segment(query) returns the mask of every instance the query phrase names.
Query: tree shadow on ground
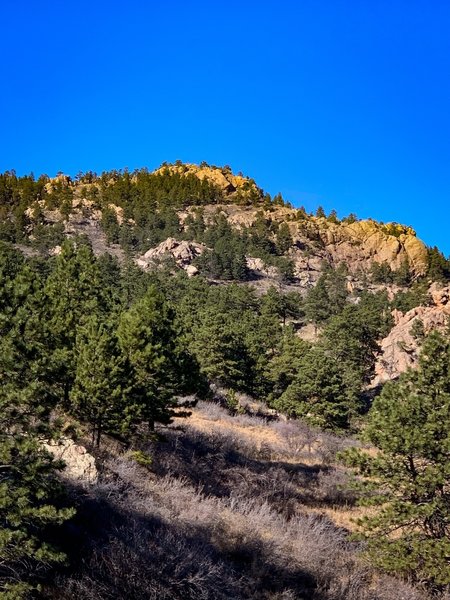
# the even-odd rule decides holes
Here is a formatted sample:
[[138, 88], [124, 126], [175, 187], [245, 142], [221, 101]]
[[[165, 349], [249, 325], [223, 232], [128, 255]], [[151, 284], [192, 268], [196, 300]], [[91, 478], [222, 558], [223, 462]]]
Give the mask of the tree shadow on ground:
[[254, 456], [254, 451], [224, 436], [213, 433], [204, 433], [191, 428], [182, 434], [178, 431], [168, 431], [163, 442], [153, 444], [150, 450], [153, 459], [152, 470], [159, 476], [169, 475], [186, 479], [191, 485], [201, 488], [206, 495], [222, 498], [234, 496], [263, 499], [279, 513], [288, 518], [293, 515], [300, 505], [318, 507], [322, 505], [329, 505], [331, 500], [334, 506], [353, 504], [355, 500], [351, 495], [340, 489], [342, 481], [337, 480], [335, 468], [324, 465], [309, 465], [302, 463], [295, 463]]
[[206, 527], [169, 523], [156, 516], [143, 516], [133, 511], [125, 510], [102, 498], [97, 498], [77, 492], [78, 510], [76, 517], [64, 527], [61, 544], [69, 557], [69, 567], [58, 572], [52, 582], [44, 586], [41, 597], [64, 600], [94, 600], [131, 598], [135, 600], [179, 600], [224, 599], [247, 600], [281, 598], [288, 590], [291, 595], [285, 598], [313, 598], [317, 584], [311, 574], [294, 567], [278, 565], [272, 554], [270, 544], [256, 536], [238, 545], [213, 544], [210, 530]]

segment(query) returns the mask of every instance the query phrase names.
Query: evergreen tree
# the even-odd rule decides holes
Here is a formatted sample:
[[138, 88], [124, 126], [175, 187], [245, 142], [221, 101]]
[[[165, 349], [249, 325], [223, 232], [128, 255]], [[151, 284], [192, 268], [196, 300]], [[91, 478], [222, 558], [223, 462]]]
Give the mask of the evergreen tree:
[[125, 386], [126, 381], [123, 362], [112, 325], [102, 322], [94, 315], [87, 322], [85, 326], [78, 329], [75, 349], [77, 357], [76, 374], [70, 396], [72, 412], [92, 426], [92, 442], [99, 446], [103, 432], [126, 433], [131, 423], [136, 420], [131, 403], [124, 406]]
[[101, 226], [106, 235], [108, 243], [112, 243], [116, 244], [119, 243], [120, 235], [120, 226], [118, 222], [116, 213], [113, 209], [108, 206], [105, 206], [102, 211]]
[[374, 373], [375, 361], [379, 348], [378, 341], [382, 324], [378, 319], [371, 319], [366, 310], [354, 305], [347, 305], [340, 314], [331, 318], [325, 328], [321, 337], [320, 343], [324, 348], [329, 356], [333, 358], [343, 371], [344, 375], [349, 387], [353, 389], [355, 394], [358, 394], [364, 385], [369, 383]]
[[367, 500], [378, 508], [376, 514], [362, 521], [371, 557], [377, 565], [390, 572], [397, 572], [435, 587], [450, 585], [450, 340], [434, 331], [423, 344], [417, 370], [404, 373], [398, 381], [386, 384], [381, 394], [374, 402], [365, 433], [369, 441], [379, 449], [376, 455], [370, 455], [364, 451], [352, 450], [348, 458], [367, 479], [366, 487], [372, 491]]
[[433, 248], [428, 248], [428, 265], [427, 276], [434, 281], [446, 282], [450, 280], [450, 260], [445, 258], [443, 254], [439, 250], [436, 246], [432, 247]]
[[77, 327], [83, 324], [93, 314], [106, 314], [111, 307], [111, 303], [107, 295], [107, 290], [103, 289], [101, 274], [90, 246], [82, 241], [74, 242], [68, 241], [63, 244], [61, 253], [56, 259], [54, 268], [47, 280], [45, 288], [46, 298], [46, 305], [48, 312], [47, 323], [51, 338], [52, 361], [55, 382], [60, 386], [62, 398], [67, 405], [69, 397], [69, 391], [75, 374], [76, 358], [74, 350]]
[[51, 345], [51, 334], [46, 316], [44, 286], [44, 280], [26, 264], [11, 283], [9, 304], [0, 314], [0, 376], [3, 391], [12, 390], [19, 393], [23, 391], [31, 404], [27, 410], [42, 414], [47, 413], [56, 403], [53, 382], [53, 371]]
[[278, 229], [276, 236], [276, 246], [278, 254], [282, 255], [286, 253], [290, 249], [293, 244], [293, 239], [291, 234], [287, 223], [282, 223]]
[[198, 360], [202, 373], [209, 379], [224, 386], [239, 390], [246, 389], [246, 376], [249, 371], [250, 357], [242, 334], [227, 315], [210, 307], [202, 312], [200, 323], [194, 334], [190, 347]]
[[131, 403], [135, 413], [139, 407], [140, 418], [149, 424], [151, 430], [156, 422], [169, 423], [173, 413], [172, 409], [176, 404], [176, 394], [192, 391], [189, 387], [199, 383], [195, 376], [198, 372], [195, 361], [191, 360], [181, 338], [177, 336], [173, 314], [162, 296], [152, 285], [145, 295], [121, 315], [118, 330], [119, 345], [130, 369], [130, 383]]
[[393, 283], [394, 279], [394, 274], [389, 264], [385, 261], [381, 263], [373, 262], [371, 266], [371, 279], [373, 283], [378, 284], [386, 284]]
[[395, 308], [405, 313], [414, 308], [421, 305], [427, 305], [429, 302], [429, 296], [428, 291], [429, 283], [425, 278], [414, 282], [408, 289], [400, 291], [396, 294], [392, 303], [392, 308]]
[[[26, 597], [52, 563], [64, 563], [65, 555], [51, 542], [56, 526], [60, 525], [74, 514], [74, 510], [59, 507], [55, 501], [59, 492], [59, 487], [54, 476], [56, 470], [61, 467], [42, 448], [30, 428], [20, 427], [17, 418], [17, 408], [22, 402], [20, 397], [9, 398], [14, 402], [16, 410], [9, 411], [4, 403], [5, 399], [3, 393], [0, 402], [2, 412], [0, 436], [0, 597], [18, 599]], [[10, 417], [5, 419], [5, 411]], [[15, 418], [11, 420], [13, 413]]]
[[330, 213], [327, 218], [328, 221], [332, 223], [337, 224], [339, 223], [339, 219], [337, 215], [337, 213], [335, 209], [332, 209]]
[[406, 286], [410, 285], [412, 281], [412, 277], [409, 260], [407, 255], [403, 260], [400, 266], [397, 270], [393, 272], [392, 276], [394, 283], [400, 286]]
[[241, 281], [247, 279], [248, 275], [248, 271], [245, 253], [242, 243], [232, 235], [230, 238], [223, 236], [215, 242], [213, 250], [204, 252], [202, 256], [197, 260], [197, 264], [204, 273], [214, 278], [220, 279]]
[[268, 401], [272, 403], [283, 394], [296, 378], [301, 367], [304, 356], [310, 351], [310, 344], [299, 338], [289, 326], [284, 331], [283, 337], [279, 343], [273, 356], [266, 366], [266, 376], [270, 384], [271, 389]]
[[343, 309], [346, 304], [348, 294], [347, 287], [345, 267], [340, 266], [336, 269], [333, 269], [327, 265], [324, 265], [324, 269], [317, 282], [316, 286], [310, 289], [305, 299], [305, 312], [307, 319], [319, 325], [327, 321], [332, 315], [336, 315]]
[[295, 265], [293, 261], [289, 259], [284, 256], [277, 256], [279, 257], [274, 257], [273, 262], [276, 267], [278, 271], [278, 276], [281, 283], [289, 283], [294, 281], [295, 277]]
[[315, 286], [308, 291], [305, 300], [305, 312], [307, 320], [320, 325], [326, 322], [332, 315], [336, 315], [343, 309], [346, 304], [348, 296], [346, 274], [347, 274], [345, 265], [341, 265], [335, 270], [326, 263], [324, 263], [322, 272]]
[[316, 217], [321, 218], [326, 218], [326, 214], [322, 206], [318, 206], [318, 207], [316, 210]]
[[282, 394], [273, 403], [275, 408], [293, 417], [306, 419], [312, 424], [323, 428], [338, 429], [349, 428], [351, 417], [357, 413], [357, 398], [352, 390], [348, 385], [343, 368], [320, 347], [314, 347], [299, 358], [297, 371], [294, 379]]
[[318, 280], [316, 285], [308, 291], [305, 301], [305, 315], [307, 320], [319, 325], [325, 322], [329, 318], [332, 313], [332, 308], [326, 282], [326, 278], [322, 275]]

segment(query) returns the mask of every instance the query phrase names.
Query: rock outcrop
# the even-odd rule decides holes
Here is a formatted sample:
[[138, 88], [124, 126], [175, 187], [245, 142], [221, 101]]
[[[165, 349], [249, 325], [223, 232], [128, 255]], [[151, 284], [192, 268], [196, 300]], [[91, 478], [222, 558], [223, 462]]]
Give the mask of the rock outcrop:
[[[385, 225], [372, 220], [357, 221], [350, 223], [345, 221], [333, 223], [325, 218], [304, 215], [300, 220], [298, 210], [286, 207], [274, 207], [267, 209], [260, 207], [247, 207], [234, 204], [226, 204], [218, 206], [208, 206], [204, 208], [205, 221], [210, 222], [219, 211], [226, 216], [230, 224], [239, 229], [250, 227], [262, 216], [267, 222], [287, 223], [295, 245], [288, 254], [293, 261], [296, 275], [306, 286], [313, 285], [320, 275], [323, 261], [335, 266], [345, 262], [350, 273], [369, 272], [373, 263], [387, 263], [393, 271], [398, 270], [407, 259], [411, 270], [417, 277], [426, 273], [428, 262], [427, 248], [423, 242], [416, 237], [416, 233], [412, 228], [393, 223]], [[183, 222], [188, 213], [184, 213], [182, 217]]]
[[155, 171], [155, 173], [161, 173], [165, 170], [183, 175], [193, 175], [197, 177], [201, 180], [207, 180], [214, 185], [226, 196], [233, 196], [237, 191], [247, 196], [251, 191], [261, 197], [262, 193], [253, 180], [242, 175], [234, 175], [229, 167], [220, 168], [207, 165], [199, 165], [188, 163], [182, 164], [164, 165]]
[[411, 228], [393, 224], [386, 227], [372, 220], [359, 221], [348, 224], [344, 222], [339, 224], [329, 223], [324, 219], [315, 219], [318, 227], [318, 232], [325, 247], [325, 251], [332, 256], [335, 263], [345, 262], [349, 265], [351, 270], [366, 269], [373, 262], [386, 262], [394, 271], [401, 267], [403, 261], [408, 260], [411, 270], [417, 275], [423, 275], [427, 268], [427, 253], [425, 245], [417, 238], [415, 233]]
[[55, 442], [48, 442], [44, 444], [45, 449], [57, 459], [61, 460], [65, 463], [65, 467], [61, 474], [62, 477], [75, 484], [84, 486], [96, 483], [98, 475], [94, 457], [88, 453], [85, 447], [77, 444], [72, 440], [68, 438], [63, 438]]
[[277, 269], [272, 266], [267, 266], [261, 258], [246, 257], [246, 261], [248, 269], [250, 269], [255, 275], [260, 276], [265, 276], [271, 278], [277, 277]]
[[420, 350], [418, 340], [414, 337], [412, 330], [414, 323], [419, 320], [423, 323], [423, 331], [425, 335], [434, 330], [444, 330], [448, 325], [450, 314], [450, 287], [441, 288], [438, 284], [434, 284], [430, 287], [429, 294], [432, 304], [428, 306], [422, 306], [416, 307], [404, 314], [400, 311], [393, 311], [394, 325], [388, 336], [381, 341], [381, 353], [377, 360], [375, 368], [375, 376], [372, 382], [372, 386], [377, 386], [389, 380], [395, 379], [408, 368], [416, 366]]
[[183, 268], [189, 276], [195, 275], [198, 271], [192, 262], [205, 251], [206, 246], [195, 242], [185, 241], [180, 241], [173, 238], [168, 238], [156, 247], [148, 250], [145, 254], [136, 259], [136, 264], [145, 270], [156, 266], [166, 259], [173, 259], [178, 267]]
[[374, 262], [379, 263], [386, 262], [394, 272], [407, 260], [411, 270], [416, 275], [422, 275], [426, 273], [428, 263], [427, 250], [425, 244], [417, 238], [415, 232], [410, 228], [392, 224], [388, 227], [374, 221], [368, 220], [351, 223], [332, 223], [323, 218], [310, 217], [306, 220], [290, 224], [290, 229], [297, 247], [296, 256], [297, 268], [312, 271], [317, 271], [317, 260], [324, 260], [336, 266], [344, 262], [351, 273], [368, 272]]

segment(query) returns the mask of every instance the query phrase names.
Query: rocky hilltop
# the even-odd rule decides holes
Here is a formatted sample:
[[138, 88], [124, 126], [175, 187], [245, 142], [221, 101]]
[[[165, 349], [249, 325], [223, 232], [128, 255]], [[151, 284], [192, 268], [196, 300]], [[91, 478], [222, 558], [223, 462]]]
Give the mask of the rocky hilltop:
[[[322, 269], [323, 261], [335, 267], [344, 262], [351, 274], [368, 272], [374, 262], [387, 264], [391, 270], [397, 271], [406, 260], [414, 274], [418, 276], [425, 274], [428, 260], [426, 246], [417, 236], [412, 228], [393, 223], [385, 225], [372, 220], [333, 222], [324, 217], [318, 217], [310, 215], [304, 216], [297, 208], [271, 207], [267, 209], [237, 206], [232, 204], [205, 206], [205, 217], [211, 221], [217, 211], [224, 215], [232, 226], [242, 230], [251, 227], [261, 218], [277, 225], [287, 224], [294, 243], [287, 254], [294, 261], [296, 275], [303, 284], [310, 284], [316, 281]], [[180, 213], [181, 221], [184, 222], [188, 213]]]
[[[410, 227], [394, 223], [383, 224], [372, 220], [358, 220], [354, 215], [339, 220], [334, 212], [327, 216], [321, 209], [311, 215], [302, 208], [295, 208], [278, 194], [273, 198], [258, 187], [254, 180], [241, 174], [233, 174], [229, 167], [177, 163], [164, 164], [154, 171], [113, 171], [99, 175], [89, 172], [73, 178], [63, 174], [53, 178], [18, 178], [13, 174], [2, 174], [3, 203], [0, 213], [0, 238], [15, 243], [26, 254], [58, 254], [65, 237], [87, 236], [96, 255], [108, 253], [123, 263], [128, 255], [145, 272], [157, 268], [182, 269], [191, 277], [201, 275], [222, 285], [231, 280], [248, 283], [265, 291], [272, 285], [298, 292], [303, 296], [314, 287], [326, 269], [344, 266], [348, 289], [354, 303], [362, 289], [387, 290], [391, 300], [401, 288], [419, 280], [430, 279], [430, 251]], [[377, 364], [374, 385], [395, 377], [405, 368], [415, 363], [419, 345], [410, 332], [414, 321], [421, 320], [426, 331], [445, 325], [449, 310], [436, 286], [430, 290], [430, 304], [394, 313], [395, 326], [381, 345], [382, 351]], [[435, 252], [434, 259], [446, 261]]]
[[[251, 178], [232, 174], [231, 169], [187, 164], [163, 165], [151, 174], [154, 178], [175, 177], [189, 181], [196, 179], [209, 185], [210, 199], [201, 203], [204, 220], [207, 226], [221, 213], [233, 228], [243, 231], [264, 220], [273, 231], [285, 223], [292, 237], [292, 243], [285, 253], [293, 261], [295, 274], [300, 285], [307, 287], [315, 283], [325, 263], [335, 266], [344, 263], [352, 275], [367, 273], [374, 263], [385, 264], [395, 272], [407, 261], [410, 269], [415, 276], [425, 275], [427, 267], [427, 248], [417, 237], [414, 229], [394, 223], [384, 224], [371, 220], [339, 219], [308, 214], [283, 202], [271, 202]], [[117, 203], [109, 201], [117, 194], [118, 181], [114, 175], [85, 178], [74, 180], [63, 174], [46, 182], [40, 198], [26, 210], [31, 237], [37, 223], [61, 223], [67, 236], [85, 233], [91, 240], [97, 253], [109, 252], [121, 256], [117, 246], [107, 240], [104, 229], [105, 220], [114, 220], [119, 227], [127, 226], [132, 228], [136, 223], [136, 218], [124, 216], [131, 211], [126, 204], [127, 189]], [[176, 212], [179, 222], [178, 233], [182, 238], [187, 228], [187, 221], [199, 208], [198, 203], [188, 198]], [[144, 253], [135, 252], [137, 257], [149, 252], [159, 256], [162, 254], [159, 243], [152, 245], [150, 238]], [[138, 187], [140, 175], [130, 174], [127, 185], [131, 188]], [[196, 258], [196, 253], [191, 253], [191, 258], [185, 258], [179, 266], [186, 267]], [[65, 204], [62, 208], [60, 198], [65, 195]], [[153, 212], [156, 206], [149, 204], [148, 210]], [[137, 263], [144, 267], [142, 259]]]
[[241, 174], [234, 175], [229, 166], [221, 167], [211, 166], [204, 163], [197, 165], [189, 163], [178, 163], [171, 165], [164, 164], [154, 172], [157, 176], [167, 172], [180, 175], [184, 177], [193, 176], [197, 177], [201, 181], [206, 180], [218, 188], [224, 195], [229, 197], [241, 193], [248, 194], [252, 192], [255, 196], [262, 197], [262, 190], [256, 184], [254, 180]]

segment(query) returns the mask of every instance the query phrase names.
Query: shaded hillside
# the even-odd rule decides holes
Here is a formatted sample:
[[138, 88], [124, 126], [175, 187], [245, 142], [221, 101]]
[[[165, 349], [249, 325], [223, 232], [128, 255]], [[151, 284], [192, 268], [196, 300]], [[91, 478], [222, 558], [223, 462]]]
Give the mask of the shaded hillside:
[[320, 600], [426, 600], [419, 590], [392, 578], [381, 576], [367, 567], [358, 555], [359, 545], [349, 541], [342, 525], [363, 512], [354, 506], [354, 494], [345, 488], [349, 474], [335, 462], [336, 452], [350, 442], [307, 428], [301, 423], [268, 422], [264, 417], [231, 416], [217, 404], [201, 403], [188, 420], [176, 420], [176, 425], [166, 430], [162, 440], [142, 446], [140, 461], [149, 456], [150, 467], [139, 466], [129, 453], [121, 453], [113, 443], [102, 454], [100, 481], [78, 497], [78, 515], [67, 540], [69, 547], [83, 529], [86, 542], [74, 556], [75, 565], [72, 574], [58, 574], [52, 586], [45, 589], [44, 597], [71, 600], [121, 598], [183, 600], [213, 599]]

